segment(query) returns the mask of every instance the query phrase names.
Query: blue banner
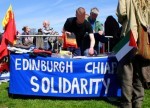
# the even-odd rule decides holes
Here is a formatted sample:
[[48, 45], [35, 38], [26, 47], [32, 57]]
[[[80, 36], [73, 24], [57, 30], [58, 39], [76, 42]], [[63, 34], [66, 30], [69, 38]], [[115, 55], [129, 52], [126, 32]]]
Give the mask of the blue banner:
[[28, 95], [42, 96], [63, 97], [99, 97], [112, 96], [112, 97], [121, 95], [120, 90], [121, 92], [120, 87], [118, 83], [116, 74], [117, 66], [117, 61], [115, 57], [109, 57], [107, 56], [99, 58], [76, 59], [70, 59], [47, 57], [42, 57], [38, 56], [36, 57], [32, 57], [28, 54], [11, 54], [10, 57], [10, 80], [9, 93], [15, 94]]

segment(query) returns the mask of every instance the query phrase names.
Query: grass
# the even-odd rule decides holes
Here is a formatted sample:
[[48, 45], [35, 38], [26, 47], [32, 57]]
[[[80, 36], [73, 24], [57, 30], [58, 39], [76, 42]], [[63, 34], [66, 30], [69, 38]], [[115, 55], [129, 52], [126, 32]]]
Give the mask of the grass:
[[[115, 101], [111, 102], [106, 98], [96, 99], [88, 99], [84, 100], [72, 99], [60, 99], [42, 98], [34, 98], [34, 99], [30, 97], [26, 98], [22, 96], [20, 97], [17, 96], [13, 97], [13, 98], [8, 95], [8, 87], [9, 83], [2, 83], [0, 86], [0, 108], [118, 108], [119, 104], [119, 101]], [[143, 108], [150, 108], [150, 90], [145, 90], [145, 100], [144, 98]]]

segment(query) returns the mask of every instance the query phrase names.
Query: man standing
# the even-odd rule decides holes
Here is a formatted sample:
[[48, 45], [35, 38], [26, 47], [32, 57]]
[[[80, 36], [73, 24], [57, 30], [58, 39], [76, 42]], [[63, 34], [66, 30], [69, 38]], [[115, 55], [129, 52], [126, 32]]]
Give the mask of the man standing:
[[[100, 51], [99, 46], [99, 44], [102, 48], [102, 43], [107, 43], [108, 39], [104, 37], [103, 26], [103, 24], [99, 21], [97, 19], [99, 13], [99, 9], [95, 7], [91, 9], [90, 14], [90, 15], [87, 19], [88, 23], [89, 21], [93, 29], [95, 40], [95, 44], [94, 48], [98, 53]], [[100, 45], [99, 43], [100, 41]]]
[[93, 55], [94, 53], [94, 49], [95, 41], [93, 33], [92, 27], [89, 22], [85, 20], [86, 11], [85, 10], [83, 7], [79, 7], [76, 11], [76, 17], [68, 18], [65, 23], [64, 25], [64, 29], [63, 27], [65, 33], [69, 35], [71, 35], [71, 33], [74, 33], [76, 38], [77, 45], [78, 47], [75, 52], [78, 54], [76, 55], [84, 55], [83, 43], [84, 44], [86, 44], [86, 42], [84, 42], [84, 38], [85, 34], [89, 34], [90, 40], [90, 46], [88, 51], [89, 55]]
[[[43, 26], [42, 33], [45, 35], [53, 35], [54, 34], [54, 30], [51, 28], [50, 27], [50, 22], [46, 20], [43, 21]], [[54, 47], [53, 47], [55, 43], [56, 45], [56, 37], [46, 37], [45, 40], [46, 42], [44, 46], [47, 47], [44, 49], [48, 49], [53, 51]], [[48, 45], [47, 43], [48, 41]]]
[[[144, 91], [143, 82], [144, 76], [143, 78], [143, 69], [149, 67], [150, 67], [150, 41], [148, 33], [148, 28], [150, 25], [150, 1], [148, 0], [119, 0], [118, 6], [117, 9], [117, 14], [119, 23], [122, 25], [122, 36], [133, 36], [134, 39], [137, 44], [137, 48], [133, 48], [120, 62], [118, 66], [118, 71], [121, 81], [122, 95], [122, 99], [121, 108], [141, 108], [144, 96]], [[147, 72], [149, 71], [148, 69]]]
[[103, 33], [103, 26], [101, 22], [97, 20], [97, 17], [99, 13], [99, 9], [95, 7], [91, 9], [90, 14], [90, 15], [87, 19], [90, 23], [92, 26], [94, 33], [99, 33], [101, 36]]

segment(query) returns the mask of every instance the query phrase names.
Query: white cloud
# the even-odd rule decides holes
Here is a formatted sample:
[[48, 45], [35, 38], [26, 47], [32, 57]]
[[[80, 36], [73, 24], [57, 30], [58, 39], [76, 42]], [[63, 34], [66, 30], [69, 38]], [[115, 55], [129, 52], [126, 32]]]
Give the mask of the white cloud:
[[40, 10], [41, 6], [40, 5], [34, 5], [36, 6], [31, 6], [19, 8], [18, 7], [15, 11], [14, 9], [14, 13], [18, 16], [20, 16], [24, 15], [29, 16], [34, 13], [36, 13]]
[[61, 4], [64, 0], [58, 0], [51, 6], [57, 6]]

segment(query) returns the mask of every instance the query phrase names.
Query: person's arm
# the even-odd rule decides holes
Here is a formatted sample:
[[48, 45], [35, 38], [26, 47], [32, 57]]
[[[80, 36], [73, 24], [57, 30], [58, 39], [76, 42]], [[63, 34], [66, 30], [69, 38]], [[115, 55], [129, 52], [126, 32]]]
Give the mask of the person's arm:
[[71, 32], [66, 31], [64, 27], [65, 27], [64, 25], [62, 32], [63, 33], [61, 39], [62, 44], [63, 42], [63, 46], [64, 48], [64, 43], [66, 40], [66, 36], [71, 35]]
[[68, 36], [69, 35], [70, 37], [71, 33], [72, 32], [67, 31], [63, 28], [62, 33]]
[[68, 19], [67, 19], [64, 25], [63, 29], [63, 33], [64, 33], [68, 36], [72, 35], [71, 34], [71, 25], [72, 21]]
[[90, 38], [90, 43], [89, 54], [92, 55], [94, 54], [94, 49], [95, 41], [94, 34], [92, 33], [89, 34]]

